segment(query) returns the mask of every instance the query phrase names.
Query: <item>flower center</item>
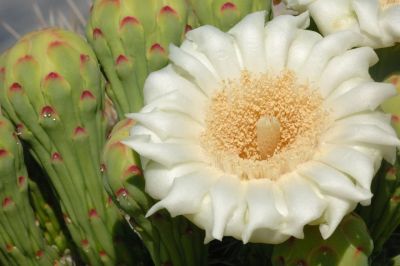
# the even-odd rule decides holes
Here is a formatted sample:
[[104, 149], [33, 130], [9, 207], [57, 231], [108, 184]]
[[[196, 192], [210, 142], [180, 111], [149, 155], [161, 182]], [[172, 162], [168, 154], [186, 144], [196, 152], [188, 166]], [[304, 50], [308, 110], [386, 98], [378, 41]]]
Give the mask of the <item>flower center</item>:
[[299, 164], [311, 158], [318, 144], [319, 135], [327, 128], [330, 120], [328, 112], [322, 106], [323, 99], [318, 92], [305, 85], [299, 84], [291, 72], [286, 71], [274, 78], [266, 74], [254, 76], [244, 71], [240, 80], [225, 82], [223, 88], [217, 91], [212, 98], [206, 118], [206, 128], [201, 137], [202, 146], [209, 152], [213, 164], [225, 172], [239, 175], [241, 179], [267, 178], [276, 179], [283, 174], [293, 170]]
[[400, 0], [379, 0], [380, 4], [380, 7], [381, 5], [382, 9], [386, 9], [387, 8], [395, 5], [399, 5], [400, 4]]

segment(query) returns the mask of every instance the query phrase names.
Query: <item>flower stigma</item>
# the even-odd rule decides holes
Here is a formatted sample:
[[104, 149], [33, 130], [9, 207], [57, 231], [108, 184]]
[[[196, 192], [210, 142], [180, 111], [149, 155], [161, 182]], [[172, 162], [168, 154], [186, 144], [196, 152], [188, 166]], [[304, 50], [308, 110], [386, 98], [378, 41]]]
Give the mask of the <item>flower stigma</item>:
[[275, 77], [265, 74], [255, 75], [243, 70], [240, 80], [232, 80], [224, 82], [222, 88], [216, 91], [212, 97], [206, 117], [206, 126], [201, 138], [201, 143], [212, 159], [211, 163], [223, 171], [237, 175], [243, 180], [266, 178], [276, 180], [284, 174], [294, 170], [297, 165], [312, 158], [319, 143], [319, 137], [329, 126], [332, 120], [327, 109], [323, 105], [323, 99], [319, 92], [308, 85], [299, 83], [292, 72], [284, 71]]

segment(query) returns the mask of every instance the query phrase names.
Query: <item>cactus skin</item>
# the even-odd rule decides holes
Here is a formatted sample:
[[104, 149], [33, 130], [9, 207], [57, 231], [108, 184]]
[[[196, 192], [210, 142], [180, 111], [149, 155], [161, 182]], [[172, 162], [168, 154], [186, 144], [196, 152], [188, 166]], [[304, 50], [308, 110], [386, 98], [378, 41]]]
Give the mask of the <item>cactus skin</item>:
[[101, 150], [105, 141], [106, 122], [103, 115], [105, 83], [101, 74], [95, 55], [87, 43], [76, 34], [58, 29], [49, 29], [32, 33], [20, 39], [15, 46], [11, 48], [3, 58], [5, 68], [3, 68], [4, 78], [3, 85], [0, 91], [0, 105], [17, 127], [18, 135], [30, 146], [30, 152], [47, 174], [60, 200], [65, 223], [84, 260], [92, 265], [114, 265], [117, 261], [113, 238], [113, 230], [120, 216], [117, 209], [110, 201], [103, 187], [100, 169]]
[[148, 74], [165, 66], [168, 61], [168, 47], [170, 43], [179, 45], [183, 38], [187, 21], [187, 11], [186, 0], [96, 0], [93, 5], [87, 28], [87, 37], [95, 52], [103, 68], [110, 85], [107, 93], [114, 103], [118, 116], [122, 119], [125, 113], [138, 112], [143, 105], [143, 84]]
[[129, 130], [133, 126], [134, 120], [126, 119], [119, 122], [114, 128], [107, 142], [103, 152], [104, 168], [104, 177], [107, 190], [115, 202], [127, 215], [127, 219], [131, 224], [132, 228], [140, 235], [152, 258], [155, 265], [172, 265], [176, 266], [193, 265], [205, 265], [206, 251], [206, 247], [203, 243], [203, 234], [197, 228], [182, 217], [171, 218], [167, 212], [161, 211], [151, 217], [145, 218], [147, 210], [154, 204], [154, 200], [149, 197], [144, 191], [144, 179], [141, 172], [138, 156], [128, 147], [121, 142], [129, 136]]
[[271, 1], [267, 0], [255, 0], [251, 1], [245, 0], [201, 0], [203, 1], [195, 0], [189, 0], [190, 3], [201, 25], [207, 24], [215, 26], [219, 28], [224, 31], [226, 31], [230, 29], [244, 17], [248, 14], [257, 11], [266, 10], [269, 12], [271, 9]]
[[319, 265], [328, 266], [368, 266], [368, 258], [372, 252], [373, 248], [373, 243], [368, 233], [367, 227], [361, 218], [355, 215], [351, 214], [344, 218], [332, 236], [328, 240], [323, 240], [319, 232], [317, 227], [310, 226], [305, 228], [305, 239], [303, 240], [292, 238], [284, 243], [274, 247], [272, 262], [274, 266], [292, 265], [313, 266]]
[[46, 241], [45, 237], [40, 229], [36, 224], [34, 213], [29, 203], [28, 182], [28, 174], [24, 162], [22, 146], [15, 134], [13, 125], [4, 117], [0, 115], [0, 198], [1, 202], [0, 211], [0, 264], [7, 265], [39, 265], [50, 266], [61, 262], [60, 251], [57, 247]]

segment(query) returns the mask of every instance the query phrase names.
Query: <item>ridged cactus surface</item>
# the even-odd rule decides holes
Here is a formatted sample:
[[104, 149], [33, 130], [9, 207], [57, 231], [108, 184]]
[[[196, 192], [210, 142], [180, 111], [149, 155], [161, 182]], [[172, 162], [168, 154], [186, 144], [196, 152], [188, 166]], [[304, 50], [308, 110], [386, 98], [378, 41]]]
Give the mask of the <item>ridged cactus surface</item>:
[[245, 0], [233, 0], [229, 1], [225, 0], [205, 0], [201, 1], [197, 0], [188, 0], [193, 8], [194, 13], [201, 25], [207, 24], [216, 26], [217, 27], [224, 31], [226, 31], [230, 29], [244, 17], [248, 14], [252, 12], [265, 10], [269, 11], [271, 8], [271, 1], [263, 0], [255, 0], [251, 1]]
[[139, 111], [143, 104], [143, 96], [142, 92], [145, 79], [150, 72], [164, 67], [168, 61], [168, 47], [170, 43], [179, 44], [183, 38], [187, 23], [187, 7], [186, 0], [96, 0], [93, 5], [87, 27], [87, 37], [104, 69], [107, 78], [110, 83], [107, 92], [109, 96], [113, 101], [120, 119], [127, 113]]
[[145, 192], [144, 178], [141, 172], [139, 161], [136, 154], [128, 147], [122, 143], [129, 135], [129, 131], [135, 122], [129, 119], [125, 119], [116, 124], [106, 144], [103, 155], [104, 165], [104, 176], [107, 190], [113, 198], [118, 206], [124, 211], [133, 228], [141, 237], [151, 255], [155, 265], [172, 265], [176, 266], [197, 265], [205, 265], [206, 261], [206, 246], [203, 245], [203, 235], [197, 228], [182, 217], [171, 218], [167, 212], [161, 211], [150, 217], [146, 218], [145, 215], [154, 202]]
[[305, 229], [305, 239], [298, 239], [292, 238], [282, 244], [274, 246], [272, 261], [274, 266], [294, 265], [301, 266], [368, 266], [368, 258], [371, 254], [373, 249], [373, 243], [369, 235], [367, 227], [361, 218], [355, 215], [348, 215], [342, 221], [331, 237], [323, 241], [317, 226], [310, 226]]
[[5, 112], [17, 126], [18, 135], [29, 145], [31, 153], [48, 175], [60, 200], [65, 222], [85, 261], [93, 265], [114, 265], [118, 261], [114, 245], [113, 232], [120, 215], [104, 190], [101, 177], [100, 163], [101, 151], [105, 141], [105, 131], [106, 125], [103, 113], [104, 103], [104, 83], [95, 55], [87, 43], [79, 36], [73, 33], [57, 29], [47, 29], [32, 33], [20, 39], [6, 54], [3, 64], [4, 79], [0, 93], [0, 103]]
[[28, 174], [24, 162], [22, 147], [14, 131], [14, 127], [5, 117], [0, 115], [0, 198], [1, 202], [0, 211], [0, 265], [38, 265], [49, 266], [62, 264], [66, 266], [66, 261], [62, 261], [61, 250], [47, 241], [43, 233], [36, 224], [36, 218], [29, 201], [28, 184]]

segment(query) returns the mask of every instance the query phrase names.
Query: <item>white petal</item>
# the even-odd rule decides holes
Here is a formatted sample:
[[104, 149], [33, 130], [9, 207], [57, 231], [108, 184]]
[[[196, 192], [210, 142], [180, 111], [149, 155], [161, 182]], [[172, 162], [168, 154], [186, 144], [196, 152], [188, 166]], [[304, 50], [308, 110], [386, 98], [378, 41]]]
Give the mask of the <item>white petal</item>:
[[368, 191], [362, 190], [355, 186], [355, 185], [349, 178], [341, 172], [323, 163], [315, 161], [310, 161], [300, 166], [299, 173], [303, 176], [308, 177], [311, 181], [316, 183], [321, 190], [327, 193], [332, 196], [339, 198], [345, 198], [351, 201], [358, 202], [363, 200], [370, 199], [373, 195]]
[[300, 71], [301, 75], [302, 76], [311, 81], [317, 81], [325, 68], [328, 62], [334, 57], [342, 54], [346, 51], [362, 42], [362, 36], [351, 31], [342, 31], [327, 36], [317, 43], [313, 48], [307, 60]]
[[387, 37], [387, 41], [386, 46], [391, 46], [395, 42], [400, 42], [400, 6], [396, 6], [392, 7], [385, 10], [382, 17], [381, 22], [382, 28], [384, 29], [383, 31]]
[[332, 114], [335, 119], [341, 118], [352, 114], [364, 111], [372, 111], [376, 109], [384, 100], [392, 96], [396, 95], [396, 91], [393, 85], [387, 83], [367, 82], [356, 87], [344, 94], [332, 100], [326, 102], [327, 107], [332, 110]]
[[352, 211], [356, 206], [356, 204], [342, 199], [329, 196], [327, 196], [326, 199], [328, 203], [328, 206], [325, 214], [326, 224], [321, 224], [319, 227], [322, 237], [325, 239], [329, 238], [342, 220], [344, 216]]
[[352, 7], [357, 15], [358, 22], [360, 26], [361, 30], [378, 37], [381, 33], [379, 22], [379, 16], [380, 6], [378, 0], [371, 0], [367, 1], [363, 0], [352, 0]]
[[239, 202], [238, 206], [233, 213], [231, 218], [227, 224], [225, 229], [225, 233], [227, 236], [231, 236], [238, 239], [241, 239], [243, 231], [244, 232], [247, 213], [247, 209], [248, 207], [245, 201], [244, 202], [244, 197], [242, 197]]
[[144, 168], [145, 172], [145, 191], [151, 196], [156, 199], [161, 199], [167, 196], [173, 183], [174, 179], [188, 174], [197, 171], [205, 166], [204, 164], [196, 163], [191, 163], [179, 165], [171, 168], [166, 167], [153, 161], [152, 161]]
[[373, 82], [373, 81], [369, 75], [368, 73], [368, 77], [353, 77], [343, 82], [339, 85], [334, 90], [326, 99], [326, 101], [331, 101], [342, 95], [346, 93], [352, 89], [358, 86], [367, 82]]
[[203, 150], [200, 146], [195, 144], [191, 142], [183, 143], [152, 143], [144, 141], [141, 139], [134, 137], [135, 138], [130, 138], [123, 142], [126, 145], [130, 147], [140, 154], [141, 156], [151, 160], [153, 160], [165, 166], [170, 167], [177, 164], [188, 162], [199, 162], [206, 161], [204, 155]]
[[161, 139], [164, 139], [172, 137], [181, 138], [192, 139], [197, 140], [200, 136], [203, 130], [203, 126], [184, 114], [175, 112], [155, 111], [147, 113], [133, 113], [127, 116], [135, 120], [156, 133]]
[[[273, 192], [275, 184], [271, 181], [267, 179], [261, 180], [252, 180], [248, 182], [248, 189], [246, 194], [246, 198], [248, 207], [248, 223], [243, 233], [243, 242], [245, 243], [249, 241], [255, 233], [255, 231], [260, 231], [260, 229], [269, 229], [272, 231], [276, 231], [280, 227], [283, 217], [278, 211], [276, 207], [274, 196], [274, 192]], [[269, 238], [268, 241], [272, 241]]]
[[204, 126], [205, 121], [205, 117], [208, 105], [208, 100], [203, 94], [198, 93], [195, 97], [193, 91], [189, 90], [175, 90], [163, 95], [145, 106], [141, 111], [141, 113], [145, 113], [155, 111], [155, 110], [179, 112], [185, 114], [189, 116]]
[[295, 71], [301, 67], [310, 54], [312, 49], [316, 43], [322, 39], [322, 37], [319, 33], [312, 31], [299, 29], [296, 33], [296, 36], [292, 42], [289, 49], [287, 61], [287, 69]]
[[172, 186], [167, 196], [150, 208], [146, 216], [150, 216], [159, 210], [165, 208], [169, 211], [172, 217], [184, 214], [192, 214], [198, 212], [201, 206], [204, 197], [208, 192], [212, 184], [217, 178], [214, 172], [205, 170], [200, 171], [183, 176], [174, 179]]
[[351, 78], [355, 77], [359, 77], [368, 78], [369, 74], [368, 70], [370, 66], [374, 65], [378, 62], [378, 58], [376, 54], [372, 48], [367, 47], [360, 48], [349, 50], [342, 54], [330, 60], [323, 72], [319, 80], [319, 86], [321, 95], [325, 98], [336, 88], [343, 82]]
[[367, 125], [353, 124], [351, 125], [336, 125], [325, 134], [322, 140], [330, 143], [334, 143], [338, 144], [343, 143], [368, 143], [380, 145], [395, 146], [400, 146], [400, 142], [393, 131], [394, 134], [389, 134], [384, 130], [377, 126], [373, 125]]
[[262, 11], [260, 12], [256, 12], [246, 16], [228, 32], [233, 35], [239, 48], [240, 53], [243, 60], [244, 68], [254, 73], [265, 72], [266, 68], [265, 52], [264, 47], [264, 30], [266, 11]]
[[177, 47], [173, 45], [170, 45], [169, 52], [169, 57], [172, 62], [183, 70], [187, 72], [187, 74], [192, 76], [195, 82], [202, 90], [206, 95], [210, 96], [215, 90], [219, 88], [220, 84], [219, 83], [219, 79], [212, 71], [194, 56]]
[[357, 19], [352, 9], [350, 0], [318, 0], [310, 4], [308, 8], [312, 17], [316, 23], [320, 32], [322, 32], [324, 36], [343, 30], [351, 29], [359, 32], [358, 26]]
[[268, 71], [272, 71], [278, 73], [285, 69], [286, 64], [288, 56], [288, 51], [291, 44], [293, 40], [296, 36], [297, 31], [301, 28], [306, 28], [309, 24], [309, 17], [308, 12], [306, 12], [296, 17], [294, 16], [284, 15], [276, 17], [276, 18], [268, 23], [265, 29], [265, 33], [266, 37], [265, 42], [265, 48], [267, 67]]
[[157, 142], [161, 142], [161, 141], [160, 137], [151, 130], [144, 126], [139, 124], [135, 124], [131, 129], [130, 132], [130, 136], [133, 137], [142, 137], [146, 140], [144, 141]]
[[168, 66], [158, 71], [152, 72], [148, 77], [145, 82], [144, 87], [144, 97], [145, 105], [164, 95], [176, 90], [186, 90], [192, 92], [193, 98], [200, 94], [199, 93], [200, 89], [198, 88], [192, 83], [182, 77], [175, 71], [171, 65]]
[[285, 219], [284, 227], [282, 228], [281, 232], [285, 234], [292, 235], [298, 238], [303, 238], [304, 236], [303, 227], [307, 224], [321, 217], [326, 205], [324, 198], [320, 195], [317, 188], [311, 183], [295, 173], [292, 173], [280, 178], [277, 182], [284, 195], [288, 210], [288, 215]]
[[214, 221], [212, 235], [215, 239], [222, 240], [225, 230], [226, 225], [228, 221], [232, 216], [240, 201], [242, 197], [244, 186], [239, 179], [235, 176], [221, 176], [218, 180], [210, 190], [210, 195], [212, 202]]
[[365, 112], [367, 113], [362, 113], [360, 114], [347, 117], [346, 118], [335, 121], [334, 126], [337, 125], [350, 125], [354, 124], [367, 125], [374, 125], [379, 127], [379, 128], [392, 135], [395, 136], [396, 134], [393, 128], [390, 123], [391, 123], [391, 115], [380, 112]]
[[190, 31], [186, 34], [187, 39], [193, 41], [197, 46], [197, 51], [204, 53], [213, 65], [222, 79], [232, 79], [240, 77], [241, 72], [239, 62], [236, 53], [234, 45], [234, 41], [232, 37], [228, 34], [221, 31], [216, 28], [211, 26], [206, 25]]
[[375, 172], [374, 167], [374, 162], [371, 158], [360, 152], [352, 148], [341, 146], [335, 146], [330, 148], [324, 147], [324, 154], [320, 155], [315, 159], [325, 163], [333, 168], [337, 169], [347, 174], [355, 180], [359, 184], [364, 188], [368, 190], [370, 189], [371, 182]]

